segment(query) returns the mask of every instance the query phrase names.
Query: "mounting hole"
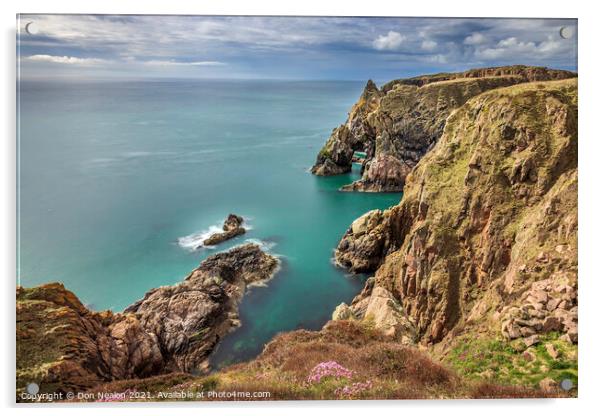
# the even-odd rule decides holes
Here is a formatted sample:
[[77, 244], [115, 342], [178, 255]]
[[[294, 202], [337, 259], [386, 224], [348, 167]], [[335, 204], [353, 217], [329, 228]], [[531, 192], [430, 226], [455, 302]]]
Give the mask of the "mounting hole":
[[568, 379], [563, 379], [560, 384], [560, 386], [563, 390], [568, 391], [572, 389], [573, 388], [573, 384], [572, 380]]
[[564, 39], [570, 39], [574, 36], [575, 32], [575, 31], [574, 27], [569, 26], [565, 26], [560, 28], [559, 33], [560, 37]]
[[40, 389], [38, 384], [33, 382], [32, 382], [28, 384], [26, 388], [28, 394], [29, 393], [31, 395], [36, 395], [39, 391]]
[[37, 24], [36, 26], [34, 22], [28, 22], [25, 26], [25, 31], [30, 35], [34, 35], [38, 33], [38, 29]]

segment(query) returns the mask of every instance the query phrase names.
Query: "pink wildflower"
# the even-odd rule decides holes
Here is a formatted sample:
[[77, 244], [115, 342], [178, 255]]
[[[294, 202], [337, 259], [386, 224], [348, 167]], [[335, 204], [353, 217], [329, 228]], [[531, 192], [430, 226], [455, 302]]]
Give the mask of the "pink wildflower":
[[351, 379], [353, 372], [334, 361], [329, 361], [327, 362], [322, 362], [316, 365], [311, 371], [308, 377], [307, 381], [310, 383], [320, 383], [321, 379], [325, 377], [344, 378]]
[[335, 395], [340, 396], [346, 396], [348, 397], [355, 396], [364, 391], [366, 391], [372, 388], [372, 384], [371, 380], [366, 382], [357, 382], [347, 386], [337, 388], [335, 391]]

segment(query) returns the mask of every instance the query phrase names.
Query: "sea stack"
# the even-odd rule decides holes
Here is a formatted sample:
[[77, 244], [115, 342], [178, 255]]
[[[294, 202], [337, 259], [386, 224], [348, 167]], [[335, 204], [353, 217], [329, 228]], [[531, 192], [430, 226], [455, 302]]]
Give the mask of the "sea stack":
[[244, 234], [246, 230], [242, 225], [244, 220], [242, 217], [235, 214], [229, 214], [224, 223], [222, 228], [223, 232], [214, 233], [209, 237], [203, 241], [203, 246], [213, 246], [240, 235]]

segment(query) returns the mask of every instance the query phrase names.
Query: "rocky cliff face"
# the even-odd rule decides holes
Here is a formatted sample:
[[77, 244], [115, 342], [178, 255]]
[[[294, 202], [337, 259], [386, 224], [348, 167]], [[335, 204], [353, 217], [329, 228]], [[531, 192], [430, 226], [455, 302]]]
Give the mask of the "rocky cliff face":
[[333, 130], [331, 136], [318, 155], [316, 163], [311, 170], [314, 175], [327, 176], [350, 172], [354, 150], [366, 151], [367, 157], [371, 158], [374, 153], [374, 146], [367, 145], [372, 142], [375, 135], [373, 127], [367, 120], [368, 116], [379, 107], [380, 100], [383, 94], [373, 82], [369, 80], [359, 100], [351, 109], [346, 123]]
[[441, 74], [391, 81], [380, 89], [370, 80], [359, 100], [353, 107], [345, 123], [334, 130], [331, 136], [320, 152], [311, 173], [318, 175], [334, 175], [350, 171], [354, 151], [365, 151], [367, 156], [362, 167], [362, 179], [341, 189], [351, 191], [384, 192], [402, 192], [406, 177], [422, 157], [440, 138], [448, 116], [469, 99], [488, 90], [526, 82], [562, 79], [574, 77], [575, 73], [538, 67], [509, 66], [504, 67], [479, 69], [450, 74]]
[[464, 332], [482, 331], [512, 339], [525, 339], [528, 344], [539, 334], [559, 332], [568, 343], [577, 341], [577, 80], [537, 82], [496, 89], [472, 98], [450, 115], [439, 142], [420, 161], [407, 178], [402, 202], [391, 210], [370, 212], [354, 222], [341, 241], [336, 252], [337, 262], [355, 271], [376, 272], [374, 277], [349, 308], [354, 318], [367, 319], [366, 305], [374, 298], [391, 295], [402, 306], [400, 315], [414, 326], [406, 333], [425, 344], [448, 340]]
[[28, 382], [35, 381], [47, 392], [81, 391], [106, 381], [144, 377], [159, 373], [174, 371], [196, 372], [206, 370], [207, 358], [219, 340], [230, 330], [240, 325], [237, 312], [239, 303], [247, 285], [268, 279], [276, 272], [278, 259], [261, 251], [257, 245], [247, 244], [208, 258], [181, 283], [151, 290], [139, 301], [120, 313], [90, 311], [69, 291], [61, 284], [55, 283], [29, 289], [18, 287], [17, 292], [17, 389], [23, 389]]
[[74, 294], [64, 288], [62, 284], [53, 283], [29, 289], [18, 287], [17, 292], [17, 356], [17, 386], [18, 392], [24, 388], [27, 383], [34, 381], [41, 385], [42, 392], [75, 391], [86, 389], [106, 380], [147, 376], [161, 370], [163, 358], [157, 337], [147, 333], [138, 320], [132, 315], [114, 314], [108, 311], [99, 313], [89, 311], [77, 298]]
[[[157, 390], [214, 389], [273, 392], [273, 399], [497, 397], [538, 397], [564, 395], [547, 375], [576, 377], [577, 307], [577, 80], [536, 81], [548, 77], [566, 78], [572, 74], [538, 68], [510, 67], [393, 81], [379, 90], [371, 82], [351, 113], [349, 122], [335, 131], [315, 173], [329, 174], [346, 169], [344, 164], [368, 137], [375, 137], [375, 147], [364, 148], [373, 164], [378, 155], [378, 137], [370, 120], [384, 108], [405, 112], [410, 95], [389, 106], [384, 97], [405, 87], [439, 89], [450, 82], [465, 102], [451, 110], [446, 106], [439, 107], [449, 115], [430, 124], [425, 119], [422, 129], [443, 122], [442, 135], [404, 176], [404, 197], [400, 204], [386, 211], [373, 210], [354, 221], [336, 248], [337, 263], [356, 272], [375, 273], [350, 305], [340, 304], [322, 331], [295, 331], [277, 336], [258, 358], [205, 377], [159, 383]], [[247, 285], [270, 278], [279, 262], [250, 244], [208, 258], [180, 284], [152, 290], [123, 313], [91, 312], [59, 283], [17, 291], [17, 387], [19, 393], [30, 380], [39, 381], [43, 391], [74, 391], [92, 388], [116, 391], [148, 384], [136, 378], [171, 371], [195, 372], [206, 368], [206, 358], [223, 335], [238, 325], [237, 304]], [[314, 385], [307, 380], [313, 368], [336, 360], [352, 372], [346, 390], [335, 384]], [[491, 381], [482, 369], [499, 371], [492, 380], [540, 387], [545, 391], [519, 389], [487, 383], [474, 385], [465, 375], [472, 371]], [[423, 354], [426, 350], [431, 356], [454, 357], [461, 363], [476, 359], [469, 372], [463, 367], [459, 377]], [[480, 90], [491, 81], [497, 85], [469, 98], [462, 91]], [[494, 342], [456, 346], [462, 340], [474, 341], [482, 337]], [[511, 373], [520, 365], [526, 369], [518, 382]], [[503, 362], [486, 355], [495, 347]], [[546, 367], [542, 357], [557, 367]]]

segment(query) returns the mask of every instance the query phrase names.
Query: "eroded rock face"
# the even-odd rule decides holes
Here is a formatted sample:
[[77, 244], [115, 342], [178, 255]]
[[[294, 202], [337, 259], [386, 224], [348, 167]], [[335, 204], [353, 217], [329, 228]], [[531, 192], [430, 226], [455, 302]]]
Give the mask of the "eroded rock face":
[[[533, 282], [528, 290], [521, 295], [519, 306], [506, 306], [500, 311], [501, 327], [501, 332], [508, 339], [527, 338], [539, 333], [553, 332], [561, 332], [567, 335], [563, 338], [570, 343], [578, 343], [577, 314], [577, 293], [574, 287], [570, 285], [568, 280], [564, 282], [561, 276]], [[554, 352], [549, 352], [552, 357]]]
[[61, 284], [55, 283], [28, 289], [19, 287], [17, 293], [17, 386], [19, 392], [31, 381], [37, 382], [44, 391], [79, 391], [107, 381], [143, 377], [170, 371], [198, 372], [207, 369], [207, 358], [221, 338], [230, 330], [240, 325], [238, 318], [238, 305], [247, 285], [267, 280], [277, 271], [278, 260], [251, 243], [208, 258], [181, 283], [151, 290], [139, 301], [120, 313], [90, 311], [69, 291]]
[[17, 287], [17, 385], [18, 393], [30, 382], [36, 382], [43, 392], [63, 392], [83, 390], [104, 381], [148, 376], [161, 371], [164, 360], [157, 336], [147, 332], [135, 316], [112, 313], [108, 311], [99, 313], [88, 310], [73, 293], [67, 290], [57, 282], [29, 289]]
[[343, 186], [340, 190], [347, 191], [380, 192], [401, 192], [407, 176], [413, 167], [413, 164], [402, 160], [392, 155], [384, 153], [376, 156], [371, 160], [365, 162], [363, 166], [364, 170], [361, 180], [356, 181], [351, 184]]
[[563, 80], [516, 85], [486, 92], [470, 100], [449, 117], [442, 136], [434, 148], [425, 155], [407, 178], [402, 203], [378, 215], [370, 214], [345, 234], [337, 250], [341, 265], [369, 272], [375, 271], [375, 280], [366, 284], [383, 288], [392, 293], [415, 324], [418, 338], [423, 343], [434, 343], [466, 331], [495, 329], [509, 338], [524, 338], [551, 331], [561, 332], [572, 342], [577, 342], [577, 80]]
[[243, 218], [237, 215], [233, 214], [229, 214], [225, 221], [223, 225], [223, 232], [215, 233], [203, 241], [203, 246], [211, 246], [216, 245], [222, 242], [243, 234], [247, 231], [243, 226], [242, 228]]
[[392, 216], [392, 210], [372, 210], [355, 220], [343, 236], [335, 251], [335, 260], [337, 264], [355, 273], [370, 273], [375, 271], [382, 262], [387, 254], [398, 248], [402, 241], [395, 232], [400, 226], [396, 221], [398, 217]]
[[342, 320], [348, 320], [354, 318], [355, 318], [353, 311], [346, 303], [340, 303], [335, 309], [332, 315], [332, 319], [333, 321]]
[[346, 123], [334, 129], [330, 137], [319, 153], [315, 164], [312, 169], [312, 173], [321, 176], [327, 176], [350, 172], [353, 155], [356, 150], [365, 151], [368, 158], [372, 157], [374, 148], [366, 144], [371, 142], [374, 135], [373, 127], [367, 120], [368, 115], [378, 107], [380, 99], [383, 95], [373, 81], [369, 80], [358, 102], [352, 107]]
[[461, 106], [469, 99], [488, 90], [526, 82], [552, 80], [576, 77], [575, 73], [538, 67], [511, 66], [479, 69], [450, 74], [442, 74], [397, 80], [387, 83], [379, 90], [373, 82], [369, 81], [360, 99], [353, 107], [345, 124], [336, 129], [320, 152], [312, 171], [316, 175], [334, 175], [350, 171], [354, 150], [366, 151], [367, 156], [364, 162], [362, 179], [342, 189], [349, 191], [385, 192], [401, 192], [407, 176], [421, 158], [440, 139], [447, 118], [453, 110]]
[[416, 329], [412, 320], [405, 312], [398, 300], [386, 289], [379, 286], [373, 287], [373, 277], [371, 282], [367, 285], [367, 289], [355, 298], [350, 306], [344, 303], [340, 304], [335, 310], [332, 316], [332, 321], [343, 320], [364, 320], [370, 322], [374, 327], [382, 332], [384, 336], [395, 340], [404, 344], [414, 344], [416, 341]]
[[125, 312], [134, 314], [148, 331], [157, 335], [164, 351], [168, 357], [167, 364], [171, 369], [189, 372], [205, 370], [208, 365], [207, 358], [221, 338], [232, 329], [240, 325], [238, 318], [238, 303], [242, 297], [247, 285], [269, 279], [276, 270], [278, 263], [277, 259], [261, 251], [257, 245], [247, 244], [208, 258], [182, 282], [177, 285], [157, 288], [150, 291], [142, 299], [126, 309]]
[[388, 237], [387, 226], [385, 222], [385, 216], [381, 210], [373, 210], [365, 214], [354, 221], [339, 243], [335, 252], [335, 261], [341, 266], [348, 269], [353, 272], [358, 273], [373, 271], [381, 262], [385, 250], [385, 246]]

